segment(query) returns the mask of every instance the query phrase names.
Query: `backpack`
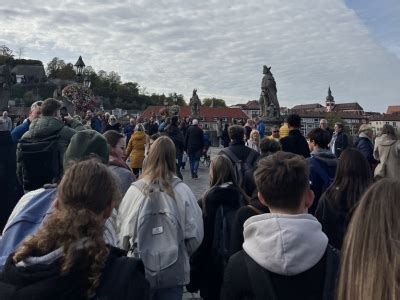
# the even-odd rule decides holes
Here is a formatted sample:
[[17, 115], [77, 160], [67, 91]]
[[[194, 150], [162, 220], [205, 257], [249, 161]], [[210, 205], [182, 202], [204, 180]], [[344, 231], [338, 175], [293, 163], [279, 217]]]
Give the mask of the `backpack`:
[[14, 252], [21, 242], [28, 236], [36, 233], [45, 218], [50, 212], [50, 208], [56, 193], [56, 188], [48, 188], [33, 197], [22, 209], [7, 227], [4, 229], [2, 238], [0, 241], [0, 270], [3, 268], [9, 255]]
[[[259, 265], [243, 250], [245, 262], [255, 300], [261, 300], [265, 299], [278, 300], [271, 278], [270, 272]], [[331, 300], [335, 299], [336, 284], [339, 268], [340, 260], [339, 255], [339, 251], [328, 244], [327, 248], [325, 252], [326, 257], [325, 268], [325, 276], [323, 290], [322, 300]]]
[[40, 139], [29, 138], [21, 139], [18, 145], [20, 156], [19, 160], [22, 164], [22, 183], [25, 191], [31, 191], [42, 187], [46, 184], [56, 183], [60, 180], [63, 169], [60, 152], [58, 145], [59, 137], [60, 139], [59, 131], [57, 134], [38, 140]]
[[[180, 201], [178, 197], [173, 198], [158, 184], [153, 184], [147, 185], [141, 180], [133, 183], [140, 191], [148, 190], [148, 194], [143, 201], [139, 210], [136, 227], [137, 237], [130, 251], [136, 257], [140, 257], [144, 264], [145, 268], [146, 277], [153, 289], [172, 287], [179, 285], [183, 285], [185, 281], [185, 256], [184, 229], [182, 228], [181, 219], [176, 201]], [[172, 182], [172, 189], [182, 181], [175, 177]]]
[[238, 158], [233, 152], [233, 151], [228, 148], [225, 148], [220, 151], [227, 155], [229, 159], [233, 162], [236, 178], [240, 187], [244, 189], [245, 176], [246, 172], [250, 171], [250, 172], [254, 170], [254, 166], [252, 164], [258, 153], [255, 151], [250, 151], [249, 155], [247, 156], [246, 160], [243, 161]]

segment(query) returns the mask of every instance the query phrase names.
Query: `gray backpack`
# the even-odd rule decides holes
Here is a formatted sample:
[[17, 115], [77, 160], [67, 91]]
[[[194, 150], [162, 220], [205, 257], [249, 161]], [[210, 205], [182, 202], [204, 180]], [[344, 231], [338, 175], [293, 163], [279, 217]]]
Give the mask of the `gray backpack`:
[[[183, 285], [185, 280], [185, 274], [184, 270], [185, 258], [183, 251], [185, 251], [184, 234], [176, 201], [178, 200], [173, 198], [159, 185], [155, 184], [147, 185], [141, 180], [134, 183], [141, 191], [145, 191], [146, 196], [142, 203], [137, 220], [137, 238], [133, 248], [134, 256], [138, 256], [142, 260], [145, 267], [146, 277], [153, 289], [172, 287], [179, 285]], [[172, 182], [173, 188], [182, 181], [175, 177]]]

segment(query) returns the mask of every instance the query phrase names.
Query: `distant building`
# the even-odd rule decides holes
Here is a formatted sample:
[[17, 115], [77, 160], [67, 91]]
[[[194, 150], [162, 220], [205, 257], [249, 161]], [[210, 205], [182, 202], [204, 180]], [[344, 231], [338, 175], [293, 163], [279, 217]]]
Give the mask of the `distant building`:
[[[11, 74], [15, 75], [17, 79], [20, 78], [20, 82], [17, 83], [36, 83], [42, 82], [46, 80], [46, 76], [45, 71], [43, 65], [36, 64], [30, 65], [26, 64], [20, 65], [16, 64], [11, 70]], [[22, 77], [24, 81], [22, 82]]]
[[387, 113], [387, 114], [391, 114], [400, 113], [400, 105], [395, 105], [393, 106], [388, 106]]
[[382, 131], [383, 125], [388, 124], [388, 125], [392, 125], [395, 129], [397, 133], [400, 133], [400, 114], [397, 114], [394, 113], [390, 114], [384, 114], [380, 116], [375, 116], [371, 118], [370, 123], [376, 135], [380, 135]]
[[260, 106], [258, 101], [256, 100], [251, 100], [244, 104], [237, 104], [229, 107], [232, 108], [238, 108], [242, 110], [247, 116], [249, 118], [255, 118], [259, 116], [260, 114]]
[[[223, 123], [232, 123], [233, 118], [238, 121], [244, 121], [249, 117], [239, 108], [226, 108], [220, 107], [216, 108], [201, 106], [199, 114], [200, 116], [198, 120], [200, 126], [204, 129], [209, 129], [216, 130], [217, 125], [216, 122], [221, 118]], [[166, 107], [162, 106], [149, 106], [143, 113], [143, 118], [150, 118], [154, 114], [159, 117], [161, 111]], [[178, 115], [180, 118], [189, 117], [191, 113], [191, 106], [181, 106], [180, 110]]]

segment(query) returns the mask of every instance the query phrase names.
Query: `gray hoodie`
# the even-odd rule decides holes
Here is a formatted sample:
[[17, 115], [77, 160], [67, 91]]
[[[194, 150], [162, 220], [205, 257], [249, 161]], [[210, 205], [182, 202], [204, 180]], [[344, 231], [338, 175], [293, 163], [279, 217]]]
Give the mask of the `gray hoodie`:
[[243, 249], [251, 258], [264, 268], [273, 273], [288, 276], [297, 275], [309, 269], [318, 263], [325, 253], [328, 243], [328, 238], [322, 231], [321, 225], [316, 218], [309, 214], [290, 215], [269, 213], [251, 217], [244, 223], [244, 240]]

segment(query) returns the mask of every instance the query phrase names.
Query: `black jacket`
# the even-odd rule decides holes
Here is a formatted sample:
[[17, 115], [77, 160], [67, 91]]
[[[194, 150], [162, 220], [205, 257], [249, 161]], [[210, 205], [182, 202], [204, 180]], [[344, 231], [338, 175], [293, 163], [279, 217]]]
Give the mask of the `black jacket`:
[[182, 133], [176, 125], [172, 125], [172, 123], [167, 129], [165, 132], [167, 136], [171, 138], [174, 143], [176, 149], [176, 153], [177, 157], [183, 154], [184, 146], [184, 138]]
[[258, 199], [254, 199], [249, 203], [252, 207], [247, 205], [242, 207], [237, 211], [234, 224], [233, 225], [233, 230], [231, 240], [231, 244], [232, 254], [242, 250], [242, 246], [244, 241], [243, 233], [245, 221], [251, 217], [257, 215], [261, 213], [270, 213], [269, 209], [261, 203]]
[[203, 130], [196, 125], [193, 125], [188, 128], [186, 135], [185, 142], [185, 148], [187, 153], [190, 154], [194, 154], [199, 151], [203, 149], [204, 145], [203, 132]]
[[[223, 271], [220, 267], [222, 263], [218, 258], [213, 247], [213, 243], [215, 226], [215, 222], [217, 210], [221, 205], [236, 210], [240, 208], [243, 200], [238, 188], [231, 183], [226, 183], [219, 186], [212, 188], [206, 195], [201, 204], [203, 212], [204, 236], [202, 243], [198, 249], [191, 258], [191, 281], [188, 290], [193, 291], [200, 289], [201, 297], [206, 300], [213, 299], [219, 299], [220, 289], [222, 283]], [[227, 224], [229, 226], [234, 224]]]
[[290, 152], [296, 154], [301, 155], [306, 158], [310, 156], [310, 152], [307, 141], [298, 129], [294, 129], [290, 131], [289, 130], [289, 135], [281, 139], [280, 142], [282, 146], [282, 150], [286, 152]]
[[353, 212], [353, 210], [349, 211], [343, 207], [341, 208], [334, 207], [334, 206], [324, 193], [319, 200], [319, 202], [315, 214], [315, 216], [321, 224], [323, 232], [327, 235], [330, 244], [337, 249], [341, 249], [344, 237]]
[[[341, 154], [349, 145], [348, 137], [346, 133], [342, 132], [339, 132], [337, 135], [334, 146], [334, 151], [337, 158], [339, 158]], [[335, 136], [335, 132], [333, 136], [332, 138], [336, 137]]]
[[[330, 300], [334, 300], [336, 280], [339, 267], [339, 252], [328, 245], [327, 249], [324, 255], [318, 263], [308, 270], [298, 275], [290, 276], [279, 275], [268, 271], [255, 263], [243, 250], [232, 256], [226, 269], [224, 276], [224, 280], [221, 292], [221, 300], [247, 300], [256, 299], [253, 286], [263, 289], [267, 289], [268, 294], [274, 293], [277, 299], [282, 300], [303, 299], [312, 300], [316, 299]], [[252, 281], [246, 262], [249, 259], [258, 266], [258, 272], [250, 272], [256, 277], [259, 282]], [[268, 289], [268, 284], [263, 280], [265, 275], [260, 272], [264, 272], [269, 279], [271, 289]], [[264, 299], [272, 299], [270, 298], [264, 297]]]
[[[77, 261], [68, 273], [63, 275], [60, 274], [61, 262], [61, 258], [50, 264], [41, 264], [25, 267], [16, 267], [12, 261], [12, 254], [8, 259], [4, 270], [0, 277], [0, 299], [5, 300], [11, 299], [15, 300], [20, 299], [40, 300], [53, 299], [87, 299], [85, 295], [87, 288], [87, 275], [84, 267], [86, 263], [84, 259], [77, 258]], [[93, 299], [149, 299], [150, 293], [149, 285], [144, 276], [144, 266], [140, 260], [125, 257], [126, 252], [116, 248], [111, 247], [109, 256], [108, 257], [100, 279], [100, 284]]]
[[[244, 141], [232, 141], [229, 146], [229, 149], [236, 155], [239, 160], [245, 161], [248, 156], [249, 156], [250, 152], [255, 152], [253, 161], [250, 163], [254, 168], [256, 167], [256, 163], [259, 157], [259, 153], [256, 151], [246, 146]], [[223, 149], [217, 154], [220, 155], [224, 154], [224, 153]]]
[[224, 147], [228, 147], [230, 142], [229, 133], [228, 135], [228, 130], [224, 129], [222, 132], [221, 139], [221, 143]]

